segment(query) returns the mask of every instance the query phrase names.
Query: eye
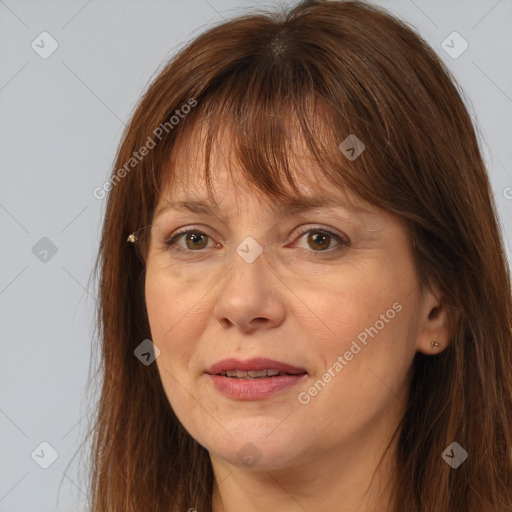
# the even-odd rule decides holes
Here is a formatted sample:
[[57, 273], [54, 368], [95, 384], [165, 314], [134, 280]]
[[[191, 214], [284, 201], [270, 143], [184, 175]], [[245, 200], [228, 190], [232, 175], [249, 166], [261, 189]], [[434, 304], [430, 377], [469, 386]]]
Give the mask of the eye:
[[299, 240], [303, 238], [307, 234], [306, 242], [309, 247], [313, 249], [313, 252], [322, 252], [331, 251], [332, 247], [331, 244], [333, 241], [337, 241], [338, 245], [334, 247], [333, 252], [350, 245], [349, 241], [341, 236], [330, 231], [318, 227], [314, 227], [302, 232], [299, 236]]
[[[189, 230], [180, 231], [174, 234], [169, 240], [164, 243], [170, 247], [175, 246], [174, 248], [177, 250], [187, 251], [188, 250], [192, 251], [196, 251], [207, 248], [207, 242], [210, 237], [204, 233], [198, 230], [189, 229]], [[180, 238], [184, 238], [185, 244], [185, 248], [180, 246], [176, 243]]]
[[[350, 245], [350, 241], [337, 234], [325, 229], [315, 227], [307, 230], [299, 234], [299, 239], [303, 238], [305, 234], [309, 234], [306, 241], [309, 247], [314, 250], [308, 252], [334, 252]], [[209, 236], [203, 232], [196, 229], [190, 229], [179, 231], [172, 236], [165, 244], [171, 248], [179, 251], [200, 252], [204, 249], [208, 248], [208, 241], [214, 242]], [[178, 241], [182, 238], [184, 239], [185, 247], [178, 244]], [[338, 243], [333, 249], [331, 245], [334, 240]], [[215, 244], [215, 248], [220, 247], [220, 244]]]

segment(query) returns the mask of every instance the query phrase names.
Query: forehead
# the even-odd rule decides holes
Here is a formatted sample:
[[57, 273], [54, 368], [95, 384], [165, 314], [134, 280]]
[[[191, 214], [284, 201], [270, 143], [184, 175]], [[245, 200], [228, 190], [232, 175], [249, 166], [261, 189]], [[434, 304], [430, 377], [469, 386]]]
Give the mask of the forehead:
[[[213, 171], [228, 170], [235, 181], [241, 174], [241, 163], [237, 160], [241, 152], [246, 159], [264, 153], [267, 160], [265, 169], [259, 169], [260, 174], [267, 174], [271, 172], [282, 172], [282, 168], [278, 170], [280, 157], [285, 156], [295, 177], [302, 180], [306, 184], [314, 178], [314, 182], [318, 181], [322, 176], [315, 159], [307, 148], [296, 122], [292, 119], [286, 125], [284, 137], [284, 147], [279, 147], [269, 140], [253, 140], [240, 133], [240, 127], [227, 118], [225, 122], [218, 122], [214, 125], [211, 142], [210, 163]], [[190, 178], [194, 183], [204, 170], [206, 153], [207, 138], [210, 127], [208, 119], [200, 118], [192, 125], [187, 126], [185, 130], [179, 133], [171, 155], [170, 167], [169, 171], [183, 178]], [[218, 179], [226, 178], [223, 173]], [[242, 179], [239, 184], [247, 181]]]
[[[376, 208], [345, 188], [337, 186], [329, 181], [319, 166], [318, 161], [307, 147], [296, 122], [291, 121], [286, 128], [286, 148], [269, 148], [272, 157], [272, 151], [286, 151], [287, 171], [292, 175], [299, 192], [296, 192], [282, 176], [283, 169], [269, 161], [264, 168], [250, 169], [251, 181], [247, 176], [247, 169], [243, 169], [238, 157], [240, 151], [247, 155], [261, 145], [234, 136], [234, 128], [228, 123], [221, 124], [212, 139], [211, 152], [209, 156], [209, 170], [212, 195], [209, 195], [205, 175], [206, 143], [208, 123], [200, 119], [178, 134], [164, 177], [162, 192], [158, 201], [159, 209], [170, 203], [174, 206], [180, 203], [195, 204], [199, 209], [204, 204], [211, 212], [223, 206], [234, 206], [222, 200], [231, 189], [235, 195], [245, 193], [251, 194], [282, 212], [282, 204], [292, 211], [318, 207], [339, 205], [351, 210], [372, 213], [376, 213]], [[254, 175], [259, 180], [265, 181], [269, 173], [281, 175], [278, 197], [265, 193], [260, 186], [254, 183]]]

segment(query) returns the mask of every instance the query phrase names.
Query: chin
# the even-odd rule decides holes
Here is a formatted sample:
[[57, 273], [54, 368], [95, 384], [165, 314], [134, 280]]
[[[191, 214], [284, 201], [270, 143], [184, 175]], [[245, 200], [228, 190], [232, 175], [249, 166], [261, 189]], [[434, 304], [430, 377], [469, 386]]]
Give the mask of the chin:
[[240, 421], [237, 429], [228, 429], [232, 436], [223, 431], [219, 438], [206, 440], [203, 444], [210, 454], [222, 459], [229, 464], [241, 468], [260, 470], [270, 470], [281, 469], [290, 464], [292, 460], [300, 456], [295, 450], [299, 447], [304, 445], [302, 440], [296, 440], [289, 430], [280, 432], [276, 428], [276, 422], [259, 422], [249, 419], [245, 429]]

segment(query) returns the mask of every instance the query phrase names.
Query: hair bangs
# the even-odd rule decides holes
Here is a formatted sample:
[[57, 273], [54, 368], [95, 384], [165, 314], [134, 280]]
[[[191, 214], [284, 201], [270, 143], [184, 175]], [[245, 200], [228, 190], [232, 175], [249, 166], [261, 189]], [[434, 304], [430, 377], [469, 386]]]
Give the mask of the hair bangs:
[[[200, 152], [197, 141], [204, 146], [203, 180], [206, 185], [209, 199], [214, 202], [211, 159], [212, 152], [221, 151], [234, 166], [228, 165], [230, 176], [235, 183], [241, 177], [258, 191], [277, 202], [307, 197], [311, 193], [334, 189], [343, 196], [344, 203], [353, 206], [353, 198], [360, 187], [354, 183], [353, 175], [363, 175], [356, 170], [360, 163], [348, 161], [337, 147], [349, 131], [340, 118], [339, 111], [315, 91], [309, 80], [295, 80], [296, 75], [291, 73], [287, 82], [278, 68], [262, 68], [257, 61], [253, 66], [224, 76], [224, 82], [214, 81], [198, 100], [198, 107], [184, 121], [172, 142], [169, 154], [170, 165], [163, 166], [159, 192], [173, 190], [187, 178], [187, 173], [182, 173], [172, 164], [177, 151], [184, 151], [188, 158]], [[293, 92], [287, 86], [296, 88]]]

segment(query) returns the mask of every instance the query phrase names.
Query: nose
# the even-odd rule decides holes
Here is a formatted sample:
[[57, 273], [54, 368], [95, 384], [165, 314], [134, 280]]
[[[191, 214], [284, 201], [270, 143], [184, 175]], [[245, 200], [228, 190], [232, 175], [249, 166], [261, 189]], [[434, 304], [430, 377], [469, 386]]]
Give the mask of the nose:
[[219, 285], [218, 299], [214, 308], [214, 315], [223, 328], [237, 328], [245, 333], [249, 333], [259, 329], [267, 329], [277, 327], [285, 320], [285, 306], [282, 292], [284, 285], [270, 267], [268, 258], [265, 251], [252, 262], [245, 261], [239, 254], [234, 251], [233, 256], [233, 263], [229, 271]]

